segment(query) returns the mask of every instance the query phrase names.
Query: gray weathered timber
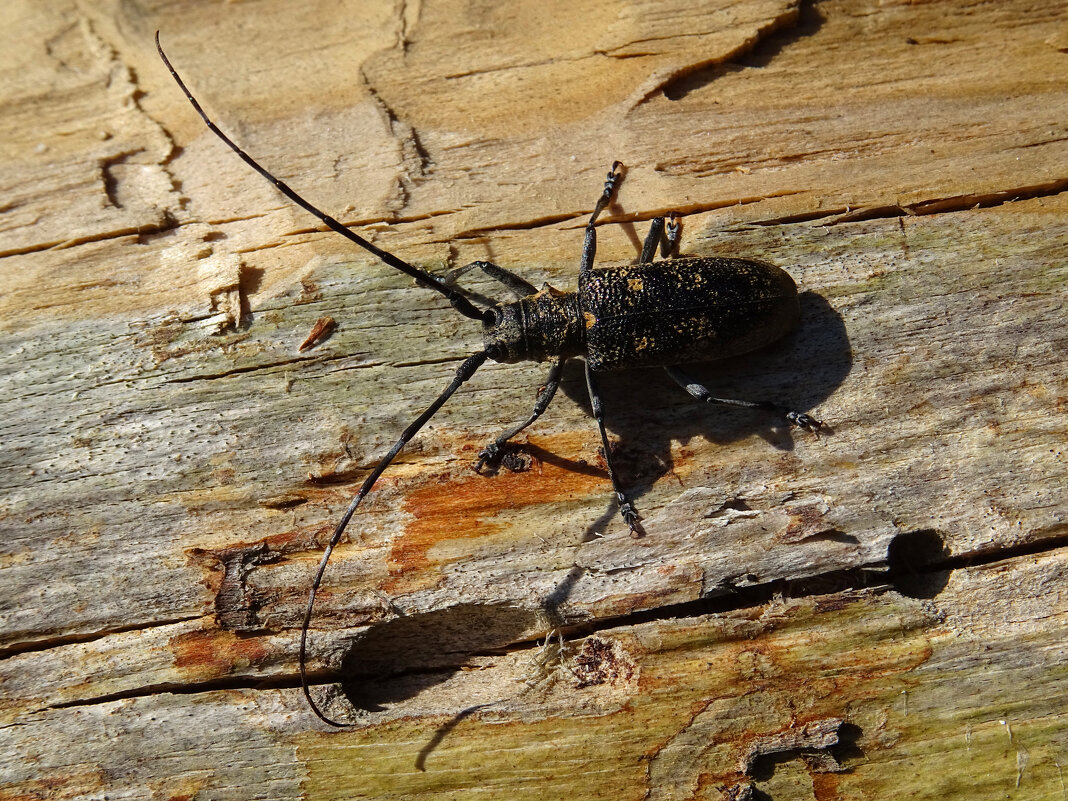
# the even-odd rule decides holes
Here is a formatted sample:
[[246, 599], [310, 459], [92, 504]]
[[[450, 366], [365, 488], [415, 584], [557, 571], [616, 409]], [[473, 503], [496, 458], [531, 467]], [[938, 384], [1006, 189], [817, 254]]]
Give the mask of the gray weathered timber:
[[[446, 798], [712, 798], [749, 785], [773, 798], [1060, 798], [1065, 760], [1065, 461], [1067, 200], [1063, 15], [1028, 3], [895, 5], [875, 2], [659, 4], [656, 15], [605, 0], [583, 9], [590, 25], [546, 26], [544, 5], [511, 4], [479, 17], [453, 4], [304, 3], [298, 17], [286, 4], [117, 5], [5, 4], [0, 164], [0, 717], [0, 798]], [[326, 577], [312, 632], [314, 669], [346, 669], [359, 729], [325, 733], [302, 704], [296, 678], [296, 628], [321, 545], [367, 470], [481, 341], [478, 326], [302, 217], [205, 133], [156, 60], [150, 37], [157, 28], [201, 99], [242, 144], [311, 199], [398, 254], [434, 271], [488, 257], [531, 280], [573, 290], [589, 197], [613, 157], [631, 168], [599, 234], [599, 265], [633, 262], [650, 216], [681, 211], [684, 254], [762, 259], [787, 269], [802, 288], [802, 329], [769, 351], [694, 371], [727, 396], [772, 398], [817, 413], [833, 430], [818, 439], [773, 429], [761, 415], [699, 408], [665, 377], [638, 371], [603, 380], [609, 426], [649, 536], [635, 541], [616, 517], [578, 372], [521, 444], [526, 471], [481, 478], [470, 469], [484, 443], [528, 412], [544, 370], [527, 365], [486, 366], [406, 450], [359, 512]], [[774, 756], [818, 723], [850, 747]], [[568, 639], [561, 667], [535, 641], [560, 624]], [[315, 348], [297, 350], [319, 318], [331, 316], [338, 328]], [[324, 687], [333, 713], [350, 714], [349, 698]]]

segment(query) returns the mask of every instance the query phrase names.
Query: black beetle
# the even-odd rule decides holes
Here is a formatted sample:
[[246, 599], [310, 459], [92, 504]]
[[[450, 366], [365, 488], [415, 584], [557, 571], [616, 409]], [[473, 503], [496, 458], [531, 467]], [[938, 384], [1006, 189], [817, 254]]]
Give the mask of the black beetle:
[[[401, 449], [488, 358], [501, 363], [552, 361], [550, 372], [528, 419], [504, 432], [480, 452], [476, 470], [499, 463], [505, 443], [535, 421], [545, 411], [559, 385], [565, 360], [583, 355], [589, 398], [602, 441], [606, 465], [624, 519], [634, 535], [641, 533], [638, 514], [623, 491], [613, 467], [596, 372], [659, 365], [692, 396], [707, 403], [771, 410], [791, 424], [817, 433], [822, 424], [814, 418], [773, 403], [717, 398], [674, 365], [720, 359], [754, 350], [775, 341], [796, 326], [799, 316], [797, 288], [791, 276], [776, 266], [753, 260], [697, 257], [672, 258], [679, 228], [673, 215], [667, 226], [663, 217], [653, 219], [638, 265], [594, 270], [597, 218], [609, 203], [622, 176], [620, 162], [614, 162], [587, 224], [576, 292], [563, 292], [546, 285], [540, 291], [526, 280], [494, 264], [474, 261], [441, 279], [372, 244], [308, 202], [258, 164], [211, 121], [172, 66], [155, 35], [160, 58], [207, 127], [254, 170], [325, 225], [416, 280], [418, 284], [444, 295], [458, 312], [483, 324], [484, 348], [461, 363], [451, 383], [406, 430], [366, 478], [330, 538], [315, 575], [303, 619], [298, 662], [303, 692], [316, 716], [334, 727], [351, 726], [328, 718], [311, 697], [306, 671], [307, 637], [316, 595], [332, 552], [361, 502]], [[518, 299], [478, 309], [454, 283], [463, 272], [476, 267], [508, 288]], [[653, 262], [658, 246], [665, 261]]]

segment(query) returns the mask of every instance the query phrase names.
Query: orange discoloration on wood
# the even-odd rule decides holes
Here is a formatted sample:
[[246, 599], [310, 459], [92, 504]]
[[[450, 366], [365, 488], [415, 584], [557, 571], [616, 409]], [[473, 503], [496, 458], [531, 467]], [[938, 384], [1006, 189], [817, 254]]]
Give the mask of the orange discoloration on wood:
[[841, 797], [838, 791], [838, 787], [840, 782], [839, 775], [831, 772], [818, 773], [812, 772], [812, 788], [816, 801], [833, 801]]
[[64, 799], [82, 797], [93, 795], [103, 795], [100, 789], [106, 787], [106, 777], [102, 769], [90, 769], [69, 772], [62, 775], [40, 779], [32, 779], [12, 783], [6, 782], [0, 790], [0, 801], [41, 801], [41, 799]]
[[251, 637], [243, 638], [230, 631], [198, 631], [185, 633], [172, 638], [169, 644], [174, 655], [175, 667], [181, 669], [188, 681], [211, 679], [229, 675], [267, 658], [268, 652], [259, 639]]
[[798, 505], [790, 509], [789, 520], [785, 531], [780, 534], [778, 538], [784, 543], [797, 543], [826, 532], [831, 528], [826, 519], [826, 506], [812, 503], [810, 504]]
[[[607, 491], [607, 476], [600, 471], [580, 470], [542, 461], [536, 471], [512, 472], [504, 470], [495, 475], [478, 475], [472, 472], [449, 473], [412, 491], [406, 498], [405, 507], [414, 519], [393, 545], [390, 572], [395, 579], [382, 588], [387, 592], [398, 591], [402, 585], [406, 587], [413, 574], [421, 572], [435, 564], [431, 552], [435, 545], [446, 541], [487, 537], [504, 532], [507, 524], [496, 519], [501, 513]], [[583, 453], [587, 444], [585, 435], [568, 434], [547, 439], [538, 437], [539, 447], [553, 453]]]

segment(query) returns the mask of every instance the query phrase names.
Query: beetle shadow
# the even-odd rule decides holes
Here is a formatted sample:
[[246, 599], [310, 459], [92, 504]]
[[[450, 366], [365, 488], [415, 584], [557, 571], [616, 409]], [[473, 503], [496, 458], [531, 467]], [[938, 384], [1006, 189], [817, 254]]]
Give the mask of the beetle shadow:
[[[565, 626], [558, 609], [585, 571], [575, 565], [539, 609], [503, 603], [463, 603], [440, 609], [400, 616], [373, 625], [352, 641], [335, 676], [340, 690], [325, 706], [332, 717], [354, 723], [367, 713], [383, 712], [450, 680], [460, 672], [475, 666], [476, 657], [506, 654], [524, 642], [531, 643], [531, 632], [551, 633]], [[425, 770], [426, 760], [456, 726], [475, 713], [492, 708], [509, 697], [493, 698], [491, 694], [486, 699], [454, 712], [421, 748], [415, 763], [416, 769]], [[544, 666], [536, 652], [532, 650], [531, 666]]]
[[524, 633], [544, 628], [543, 613], [508, 604], [465, 603], [427, 612], [405, 615], [373, 625], [349, 646], [338, 672], [342, 693], [353, 708], [369, 712], [379, 712], [446, 681], [466, 667], [473, 656], [503, 652], [520, 640]]
[[[795, 442], [789, 425], [768, 411], [734, 408], [697, 402], [659, 367], [598, 374], [608, 431], [614, 439], [613, 464], [626, 491], [636, 503], [659, 479], [673, 471], [672, 442], [686, 443], [697, 436], [722, 445], [757, 434], [779, 451], [792, 451]], [[843, 319], [822, 296], [809, 291], [800, 294], [801, 324], [792, 334], [758, 351], [714, 362], [686, 365], [686, 372], [717, 396], [750, 401], [771, 401], [800, 412], [812, 412], [819, 418], [818, 408], [846, 379], [854, 362]], [[561, 391], [592, 416], [582, 364], [575, 359], [566, 366]], [[614, 501], [586, 531], [587, 540], [602, 533], [619, 512]], [[826, 420], [821, 434], [833, 434], [834, 420]], [[606, 496], [611, 497], [610, 488], [606, 485]], [[577, 462], [574, 469], [585, 467]]]

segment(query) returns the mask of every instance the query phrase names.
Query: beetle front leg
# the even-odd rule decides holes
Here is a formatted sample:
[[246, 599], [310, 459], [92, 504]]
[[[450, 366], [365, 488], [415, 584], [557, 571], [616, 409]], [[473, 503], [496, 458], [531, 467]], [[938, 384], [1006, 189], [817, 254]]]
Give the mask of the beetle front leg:
[[447, 273], [444, 279], [446, 286], [454, 287], [461, 276], [472, 269], [478, 269], [510, 290], [517, 299], [521, 299], [537, 293], [537, 288], [520, 276], [491, 262], [485, 261], [475, 261], [454, 269]]
[[817, 434], [824, 424], [808, 414], [793, 411], [781, 405], [766, 401], [755, 402], [714, 397], [708, 389], [695, 381], [688, 375], [677, 367], [665, 367], [665, 372], [695, 399], [708, 403], [727, 406], [766, 410], [778, 414], [789, 424]]
[[565, 359], [559, 356], [553, 363], [545, 383], [539, 391], [536, 400], [532, 413], [525, 421], [505, 431], [479, 453], [479, 459], [475, 468], [476, 472], [480, 472], [485, 465], [496, 467], [500, 460], [503, 449], [507, 442], [537, 420], [550, 404], [560, 384]]
[[619, 504], [620, 513], [630, 529], [633, 537], [641, 536], [643, 532], [639, 523], [640, 518], [635, 508], [621, 488], [616, 472], [613, 467], [611, 449], [604, 422], [603, 405], [598, 386], [588, 363], [585, 368], [587, 385], [593, 414], [598, 427], [603, 446], [607, 470]]

